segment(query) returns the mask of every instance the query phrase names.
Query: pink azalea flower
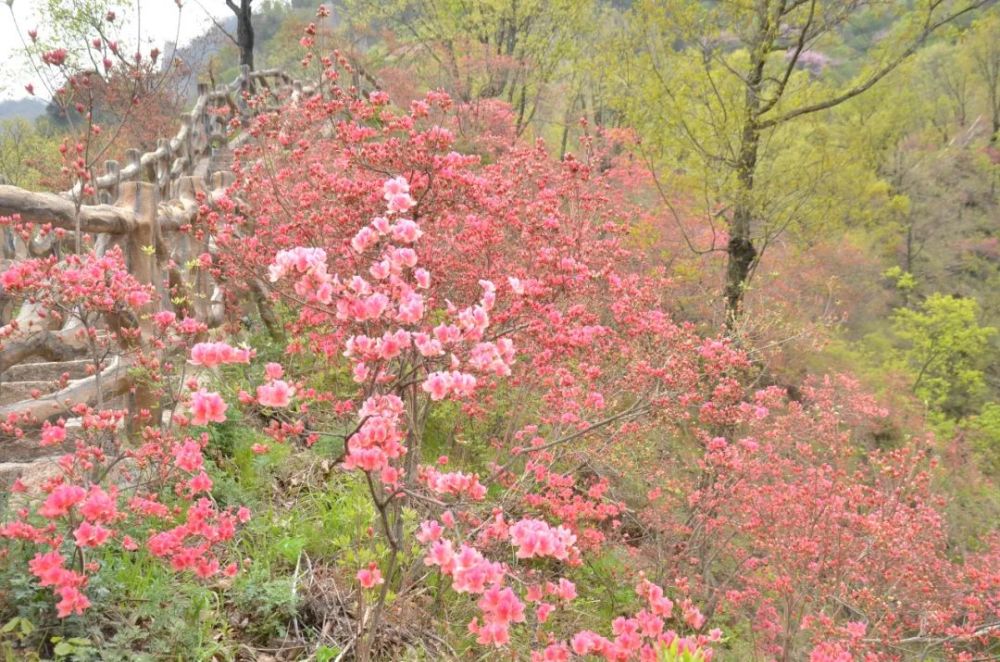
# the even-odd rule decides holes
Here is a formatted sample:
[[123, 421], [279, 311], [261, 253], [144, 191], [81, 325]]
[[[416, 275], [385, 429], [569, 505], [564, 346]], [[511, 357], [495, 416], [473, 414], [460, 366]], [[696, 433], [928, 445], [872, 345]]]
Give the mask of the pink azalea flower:
[[51, 519], [67, 515], [72, 507], [78, 503], [84, 500], [87, 494], [83, 487], [73, 485], [62, 484], [56, 487], [48, 496], [38, 512], [43, 516]]
[[209, 392], [204, 389], [200, 390], [192, 394], [190, 407], [192, 414], [191, 422], [195, 425], [205, 425], [211, 422], [221, 423], [226, 421], [225, 412], [228, 406], [222, 398], [217, 393]]
[[82, 614], [91, 604], [88, 598], [84, 595], [74, 586], [64, 586], [57, 589], [61, 599], [57, 605], [57, 614], [59, 618], [65, 618], [73, 614]]
[[110, 537], [111, 531], [99, 525], [93, 525], [85, 521], [78, 526], [74, 532], [74, 537], [78, 546], [83, 547], [98, 547], [104, 544]]
[[367, 568], [359, 570], [356, 577], [363, 588], [370, 589], [385, 582], [375, 562], [371, 562]]
[[277, 379], [267, 384], [258, 386], [257, 391], [257, 399], [260, 404], [267, 407], [280, 408], [286, 407], [290, 404], [291, 399], [296, 390], [283, 380]]

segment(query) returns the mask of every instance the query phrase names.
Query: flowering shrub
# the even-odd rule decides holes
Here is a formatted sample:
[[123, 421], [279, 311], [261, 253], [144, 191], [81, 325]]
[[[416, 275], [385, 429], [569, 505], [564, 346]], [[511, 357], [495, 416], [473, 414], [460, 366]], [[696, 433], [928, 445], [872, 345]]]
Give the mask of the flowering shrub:
[[[755, 394], [756, 408], [748, 408], [740, 422], [740, 432], [729, 438], [705, 434], [700, 484], [684, 494], [684, 505], [657, 489], [645, 513], [652, 526], [684, 541], [665, 564], [689, 583], [697, 600], [730, 619], [742, 619], [755, 630], [761, 648], [771, 655], [806, 656], [813, 660], [884, 659], [888, 643], [925, 628], [947, 633], [955, 647], [987, 641], [990, 633], [979, 631], [999, 603], [987, 592], [970, 599], [967, 571], [982, 577], [983, 559], [957, 565], [947, 554], [948, 537], [941, 510], [944, 501], [932, 492], [928, 448], [917, 443], [889, 451], [872, 451], [859, 461], [858, 442], [888, 414], [853, 379], [840, 377], [815, 380], [804, 387], [800, 401], [789, 401], [774, 389]], [[679, 527], [675, 513], [684, 508], [689, 521]]]
[[[552, 615], [576, 598], [567, 574], [588, 554], [633, 540], [621, 522], [627, 511], [605, 469], [625, 469], [651, 486], [640, 526], [681, 542], [662, 571], [678, 592], [680, 620], [694, 632], [746, 616], [768, 655], [840, 649], [878, 654], [919, 625], [919, 616], [875, 623], [825, 609], [791, 611], [783, 624], [774, 618], [777, 601], [790, 593], [824, 606], [843, 599], [844, 577], [831, 569], [854, 553], [902, 532], [939, 550], [944, 534], [925, 480], [916, 469], [906, 489], [926, 490], [916, 505], [856, 515], [889, 489], [883, 478], [850, 470], [852, 440], [845, 431], [860, 430], [883, 413], [859, 394], [827, 394], [826, 418], [784, 416], [800, 409], [775, 388], [748, 395], [742, 378], [750, 361], [727, 340], [705, 339], [665, 315], [659, 293], [670, 290], [666, 278], [646, 265], [627, 239], [628, 202], [584, 161], [552, 162], [542, 150], [517, 145], [497, 150], [491, 163], [453, 152], [449, 99], [433, 92], [399, 113], [379, 95], [357, 100], [331, 84], [327, 94], [302, 99], [294, 113], [262, 115], [250, 130], [259, 140], [240, 151], [234, 193], [258, 212], [254, 218], [211, 213], [205, 220], [220, 240], [219, 272], [273, 283], [273, 295], [293, 308], [288, 354], [321, 357], [349, 373], [357, 389], [344, 401], [344, 393], [296, 393], [295, 402], [310, 414], [287, 410], [271, 428], [277, 441], [325, 409], [344, 430], [343, 467], [364, 474], [390, 552], [380, 565], [357, 569], [375, 607], [362, 627], [370, 638], [378, 631], [387, 598], [414, 588], [399, 558], [414, 543], [424, 546], [424, 565], [438, 572], [456, 594], [469, 596], [478, 611], [467, 626], [479, 646], [531, 646], [537, 659], [557, 659], [577, 648], [614, 659], [643, 654], [629, 622], [614, 630], [616, 650], [597, 635], [559, 632]], [[450, 458], [431, 464], [424, 449], [428, 416], [448, 403], [462, 411], [457, 426], [481, 426], [499, 406], [512, 403], [494, 436], [485, 472], [442, 472]], [[914, 608], [941, 623], [982, 622], [978, 610], [951, 609], [948, 589]], [[811, 522], [829, 517], [845, 530], [823, 582], [810, 582], [828, 545]], [[926, 587], [946, 588], [945, 575], [965, 572], [934, 551], [915, 567]], [[850, 572], [851, 585], [896, 585], [881, 575], [885, 557], [869, 551]], [[663, 462], [662, 434], [685, 440], [704, 457]], [[745, 511], [748, 503], [774, 508], [775, 530]], [[425, 514], [416, 532], [408, 530], [401, 516], [409, 507]], [[904, 449], [886, 463], [916, 467], [918, 456]], [[836, 488], [836, 510], [823, 504], [822, 486]], [[662, 551], [632, 542], [637, 565], [646, 550], [662, 557]], [[530, 622], [537, 624], [531, 644], [520, 644]], [[711, 636], [696, 633], [691, 645], [706, 646]], [[762, 440], [794, 435], [786, 447]], [[326, 61], [326, 79], [336, 81], [333, 61]], [[747, 541], [739, 531], [761, 532]]]
[[[63, 336], [86, 350], [98, 405], [79, 404], [68, 408], [57, 419], [47, 408], [12, 411], [0, 425], [5, 436], [25, 437], [38, 430], [40, 446], [61, 446], [67, 451], [59, 457], [55, 473], [28, 485], [19, 479], [13, 484], [12, 518], [0, 525], [0, 538], [29, 543], [40, 549], [28, 564], [40, 587], [50, 587], [58, 599], [56, 610], [59, 617], [82, 614], [92, 603], [87, 594], [88, 579], [102, 570], [101, 553], [113, 546], [125, 554], [145, 553], [164, 560], [177, 572], [189, 572], [203, 579], [237, 572], [236, 564], [222, 565], [219, 554], [250, 514], [245, 508], [219, 509], [211, 499], [212, 481], [206, 472], [203, 451], [208, 436], [175, 430], [173, 425], [152, 425], [152, 413], [115, 406], [114, 398], [139, 389], [183, 401], [183, 387], [163, 359], [191, 350], [193, 365], [249, 361], [251, 353], [222, 344], [193, 343], [206, 327], [191, 318], [180, 320], [171, 312], [149, 313], [153, 290], [128, 274], [120, 250], [114, 248], [105, 253], [19, 261], [0, 276], [7, 292], [31, 303], [39, 319], [68, 330]], [[170, 423], [202, 425], [224, 421], [227, 404], [215, 393], [198, 388], [186, 399], [191, 416], [177, 415]], [[16, 343], [19, 332], [38, 332], [12, 322], [3, 332]], [[149, 376], [138, 386], [128, 375], [130, 369]], [[76, 420], [71, 437], [68, 426], [70, 417]], [[138, 430], [131, 434], [126, 423]]]
[[[72, 411], [82, 422], [72, 450], [58, 460], [58, 472], [39, 486], [29, 486], [19, 480], [12, 487], [18, 506], [12, 519], [0, 525], [0, 538], [29, 542], [40, 549], [28, 566], [41, 587], [51, 587], [60, 599], [56, 607], [59, 617], [82, 613], [91, 605], [85, 591], [90, 576], [102, 570], [99, 552], [112, 545], [125, 554], [145, 553], [164, 560], [176, 572], [189, 572], [204, 580], [221, 574], [234, 575], [238, 567], [231, 563], [223, 568], [219, 554], [232, 539], [239, 523], [249, 520], [247, 508], [219, 509], [209, 497], [213, 484], [205, 469], [203, 450], [207, 435], [179, 437], [164, 429], [146, 427], [138, 444], [129, 443], [123, 431], [126, 410], [96, 409], [81, 404]], [[45, 429], [42, 443], [58, 443], [67, 436], [62, 421]]]

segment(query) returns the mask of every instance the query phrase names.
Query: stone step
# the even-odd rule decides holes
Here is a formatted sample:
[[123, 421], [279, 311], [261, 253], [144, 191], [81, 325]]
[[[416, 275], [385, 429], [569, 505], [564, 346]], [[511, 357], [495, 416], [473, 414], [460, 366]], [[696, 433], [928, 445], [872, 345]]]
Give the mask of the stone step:
[[57, 382], [51, 381], [13, 381], [0, 383], [0, 405], [7, 405], [33, 398], [32, 392], [37, 389], [42, 395], [45, 395], [59, 389]]
[[21, 463], [34, 461], [40, 458], [53, 457], [58, 457], [74, 450], [74, 444], [70, 434], [67, 434], [67, 440], [62, 444], [54, 446], [41, 446], [37, 438], [28, 439], [24, 438], [0, 440], [0, 462], [9, 463]]
[[[4, 407], [18, 403], [23, 402], [27, 405], [35, 399], [32, 395], [32, 391], [37, 388], [40, 393], [40, 397], [44, 397], [61, 389], [57, 382], [53, 381], [38, 382], [34, 381], [23, 381], [21, 382], [12, 382], [0, 383], [0, 406]], [[105, 398], [101, 408], [106, 409], [125, 409], [129, 407], [127, 395], [120, 395], [112, 398]], [[95, 406], [95, 403], [90, 403]]]
[[40, 433], [36, 430], [25, 436], [17, 438], [0, 438], [0, 462], [13, 463], [21, 463], [33, 461], [40, 458], [55, 457], [74, 451], [75, 447], [75, 441], [82, 433], [82, 421], [79, 417], [68, 420], [65, 424], [66, 434], [66, 439], [61, 445], [47, 446], [39, 445]]
[[43, 361], [22, 363], [11, 367], [0, 376], [2, 382], [57, 380], [65, 373], [69, 373], [69, 379], [78, 379], [88, 376], [87, 369], [94, 364], [85, 358], [76, 360], [55, 362]]
[[48, 479], [58, 474], [58, 459], [65, 454], [74, 452], [75, 440], [82, 435], [82, 418], [72, 418], [65, 422], [66, 440], [62, 444], [44, 447], [39, 444], [40, 434], [36, 429], [30, 437], [0, 439], [0, 497], [19, 478], [32, 489], [39, 487]]
[[0, 462], [0, 492], [7, 493], [15, 481], [19, 478], [30, 488], [36, 488], [40, 486], [48, 479], [57, 475], [59, 470], [54, 457], [47, 457], [28, 462]]

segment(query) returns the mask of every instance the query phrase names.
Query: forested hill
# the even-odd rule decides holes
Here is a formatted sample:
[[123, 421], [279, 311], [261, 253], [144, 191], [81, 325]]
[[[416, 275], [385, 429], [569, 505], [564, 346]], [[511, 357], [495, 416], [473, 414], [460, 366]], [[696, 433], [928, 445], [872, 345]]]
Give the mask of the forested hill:
[[[231, 14], [180, 48], [136, 38], [129, 5], [111, 0], [45, 0], [23, 34], [23, 86], [40, 114], [0, 119], [0, 660], [409, 660], [903, 662], [1000, 660], [1000, 94], [1000, 3], [980, 0], [225, 0]], [[7, 13], [25, 28], [16, 0]]]

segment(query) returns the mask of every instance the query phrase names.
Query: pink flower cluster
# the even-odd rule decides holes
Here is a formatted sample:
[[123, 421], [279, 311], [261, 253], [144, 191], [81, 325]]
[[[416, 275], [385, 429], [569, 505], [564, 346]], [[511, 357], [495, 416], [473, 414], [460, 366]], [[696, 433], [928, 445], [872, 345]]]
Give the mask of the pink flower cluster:
[[23, 294], [34, 298], [45, 310], [62, 311], [80, 319], [102, 312], [111, 312], [123, 304], [136, 309], [151, 301], [153, 292], [151, 286], [141, 283], [129, 273], [121, 247], [114, 247], [102, 255], [91, 253], [67, 256], [65, 260], [39, 259], [18, 260], [0, 274], [0, 284], [9, 292]]
[[653, 614], [667, 618], [671, 616], [673, 608], [673, 603], [669, 598], [665, 597], [663, 589], [659, 586], [643, 579], [636, 588], [637, 594], [646, 600], [649, 606], [650, 610]]
[[211, 422], [223, 423], [226, 419], [225, 413], [228, 406], [218, 393], [210, 392], [205, 389], [200, 389], [191, 395], [190, 409], [192, 414], [191, 423], [195, 425], [206, 425]]
[[[81, 518], [73, 531], [74, 540], [80, 548], [94, 548], [105, 545], [115, 532], [103, 525], [116, 521], [120, 516], [115, 498], [116, 491], [109, 493], [96, 484], [87, 490], [78, 485], [60, 484], [51, 491], [38, 511], [40, 515], [52, 519], [74, 516]], [[65, 567], [65, 559], [56, 548], [46, 553], [38, 553], [29, 564], [29, 569], [43, 587], [51, 586], [61, 599], [57, 604], [57, 614], [61, 619], [73, 614], [82, 614], [90, 605], [90, 600], [80, 591], [87, 584], [87, 577]]]
[[334, 280], [327, 271], [327, 254], [322, 248], [296, 247], [292, 249], [278, 251], [273, 262], [269, 267], [269, 280], [276, 282], [286, 275], [293, 274], [298, 276], [294, 286], [295, 293], [308, 301], [317, 301], [323, 304], [329, 304], [332, 300], [335, 288]]
[[422, 390], [429, 394], [431, 399], [436, 401], [452, 396], [460, 398], [469, 396], [474, 392], [477, 382], [476, 377], [470, 374], [458, 371], [437, 371], [429, 374], [422, 385]]
[[439, 567], [443, 575], [452, 577], [452, 589], [459, 593], [483, 593], [487, 587], [501, 583], [505, 575], [505, 570], [502, 564], [490, 561], [474, 548], [463, 544], [456, 554], [452, 541], [441, 538], [432, 544], [424, 561], [425, 565]]
[[399, 212], [405, 212], [412, 208], [416, 204], [410, 195], [410, 188], [409, 183], [405, 177], [399, 176], [392, 179], [386, 180], [383, 185], [383, 190], [384, 198], [387, 203], [390, 213]]
[[273, 283], [289, 273], [305, 274], [310, 273], [326, 273], [327, 254], [322, 248], [297, 247], [292, 249], [279, 251], [275, 256], [273, 264], [269, 268], [269, 278]]
[[397, 396], [391, 395], [371, 396], [362, 406], [359, 412], [363, 422], [357, 430], [347, 439], [347, 454], [343, 464], [346, 469], [358, 469], [370, 473], [378, 471], [383, 482], [387, 484], [395, 484], [398, 480], [398, 470], [390, 466], [390, 461], [400, 457], [406, 452], [401, 443], [402, 433], [399, 428], [399, 422], [404, 409], [403, 403]]
[[221, 364], [234, 363], [249, 363], [251, 358], [251, 351], [247, 349], [241, 349], [235, 348], [224, 342], [204, 342], [195, 344], [191, 350], [191, 363], [211, 368]]
[[296, 389], [281, 378], [283, 371], [280, 365], [270, 362], [265, 369], [269, 381], [265, 384], [258, 386], [256, 392], [257, 400], [261, 405], [274, 408], [283, 408], [289, 406], [292, 398], [295, 394]]
[[612, 623], [613, 640], [584, 629], [569, 639], [572, 650], [577, 655], [597, 655], [614, 662], [637, 659], [643, 662], [655, 662], [661, 658], [661, 651], [672, 650], [681, 653], [701, 654], [701, 659], [711, 660], [712, 650], [703, 646], [710, 641], [717, 640], [722, 634], [715, 630], [710, 636], [680, 637], [674, 630], [665, 630], [665, 620], [671, 617], [674, 604], [664, 596], [662, 588], [643, 579], [636, 588], [637, 594], [646, 600], [648, 608], [641, 610], [632, 617], [617, 617]]
[[386, 331], [381, 338], [371, 338], [365, 335], [358, 335], [348, 338], [345, 344], [344, 356], [355, 360], [363, 364], [365, 362], [390, 361], [398, 357], [411, 346], [412, 335], [406, 331], [401, 329], [394, 332]]
[[175, 466], [184, 471], [190, 473], [198, 471], [203, 467], [204, 461], [202, 453], [202, 446], [195, 439], [189, 438], [182, 443], [175, 445], [173, 449], [174, 461]]
[[58, 67], [63, 65], [66, 61], [68, 54], [67, 50], [63, 48], [59, 48], [53, 50], [44, 52], [41, 57], [43, 62], [48, 65]]
[[[459, 593], [481, 594], [478, 604], [482, 614], [482, 620], [475, 618], [469, 623], [469, 631], [477, 635], [479, 644], [500, 647], [510, 642], [509, 629], [511, 624], [525, 622], [525, 608], [523, 603], [511, 589], [502, 586], [506, 571], [502, 564], [489, 561], [475, 548], [463, 544], [456, 554], [452, 541], [438, 537], [430, 547], [424, 562], [426, 566], [437, 566], [443, 575], [452, 577], [452, 589]], [[434, 527], [426, 522], [422, 526], [422, 533], [428, 538], [428, 530], [433, 531]], [[438, 531], [430, 535], [440, 535]]]
[[423, 467], [421, 473], [421, 479], [431, 490], [439, 494], [444, 494], [459, 497], [466, 497], [474, 501], [481, 501], [486, 495], [486, 487], [480, 483], [478, 474], [470, 474], [462, 472], [451, 472], [445, 473], [439, 472], [432, 467]]
[[483, 373], [491, 373], [497, 376], [510, 376], [512, 371], [510, 367], [514, 360], [515, 353], [513, 341], [506, 338], [501, 338], [496, 343], [488, 342], [479, 343], [471, 350], [468, 362], [471, 367]]
[[443, 532], [443, 528], [440, 523], [435, 520], [426, 520], [421, 522], [419, 531], [415, 535], [416, 539], [421, 543], [425, 545], [440, 539]]
[[40, 444], [42, 446], [51, 446], [60, 444], [66, 440], [66, 430], [62, 422], [52, 426], [47, 420], [43, 425]]
[[39, 581], [40, 586], [44, 587], [51, 586], [61, 599], [57, 604], [57, 613], [60, 618], [65, 618], [73, 614], [82, 614], [91, 604], [89, 600], [80, 590], [86, 584], [87, 578], [83, 575], [66, 568], [64, 558], [56, 549], [46, 553], [38, 553], [29, 563], [29, 570]]
[[87, 493], [85, 489], [77, 485], [61, 484], [52, 491], [45, 500], [43, 504], [39, 509], [39, 514], [47, 518], [51, 519], [68, 515], [73, 507], [85, 499]]
[[375, 587], [384, 583], [384, 580], [375, 562], [371, 562], [367, 567], [358, 571], [356, 577], [363, 588], [370, 589]]
[[[203, 578], [209, 578], [220, 572], [220, 562], [211, 552], [213, 545], [231, 540], [235, 533], [237, 521], [244, 522], [249, 521], [250, 513], [246, 508], [240, 508], [235, 514], [218, 511], [210, 499], [202, 497], [188, 509], [185, 521], [179, 525], [151, 536], [146, 543], [149, 553], [156, 557], [169, 559], [171, 567], [176, 571], [191, 571]], [[225, 569], [225, 574], [230, 575], [235, 574], [236, 566], [230, 566]]]
[[481, 625], [478, 617], [469, 623], [469, 631], [477, 635], [477, 642], [482, 645], [492, 645], [499, 647], [509, 643], [509, 628], [511, 624], [525, 622], [525, 606], [509, 587], [492, 586], [484, 592], [477, 605], [481, 609], [483, 621]]
[[541, 520], [525, 518], [517, 522], [510, 527], [509, 534], [512, 545], [517, 548], [516, 557], [522, 559], [537, 557], [550, 557], [563, 561], [567, 560], [578, 553], [574, 546], [576, 541], [576, 536], [563, 526], [553, 527]]

